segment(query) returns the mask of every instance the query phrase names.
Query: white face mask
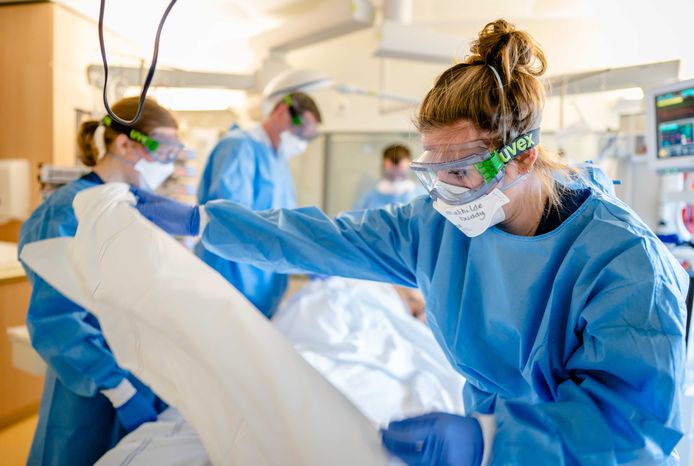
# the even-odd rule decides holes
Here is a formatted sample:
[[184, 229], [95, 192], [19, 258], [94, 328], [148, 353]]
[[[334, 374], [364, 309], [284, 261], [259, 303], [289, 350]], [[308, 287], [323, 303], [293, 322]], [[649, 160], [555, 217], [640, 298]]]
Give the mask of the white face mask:
[[174, 163], [166, 163], [166, 164], [154, 161], [149, 161], [143, 158], [142, 158], [132, 167], [140, 174], [140, 187], [152, 191], [156, 190], [174, 171]]
[[[465, 234], [470, 237], [475, 237], [480, 235], [491, 227], [500, 223], [505, 219], [505, 213], [502, 207], [510, 201], [506, 195], [496, 187], [491, 192], [476, 200], [466, 204], [460, 205], [450, 205], [440, 199], [436, 199], [433, 205], [436, 210]], [[463, 193], [469, 189], [444, 183], [440, 181], [450, 191], [459, 191]]]
[[283, 131], [280, 135], [280, 140], [278, 148], [278, 153], [288, 159], [290, 159], [303, 153], [307, 149], [308, 142], [295, 135], [289, 131]]
[[385, 179], [381, 179], [376, 186], [377, 191], [383, 194], [389, 195], [392, 194], [397, 195], [401, 195], [407, 192], [414, 190], [416, 187], [415, 183], [411, 180], [407, 179], [403, 180], [397, 180], [393, 181]]

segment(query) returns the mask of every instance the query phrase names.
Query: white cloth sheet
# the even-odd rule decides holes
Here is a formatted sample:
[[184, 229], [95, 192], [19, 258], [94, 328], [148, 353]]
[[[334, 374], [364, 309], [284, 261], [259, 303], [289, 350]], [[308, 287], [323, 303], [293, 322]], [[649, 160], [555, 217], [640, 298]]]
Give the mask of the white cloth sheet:
[[[314, 280], [282, 305], [273, 319], [276, 328], [291, 342], [295, 349], [343, 393], [373, 422], [385, 426], [389, 421], [432, 411], [441, 411], [463, 413], [462, 395], [463, 378], [452, 369], [428, 328], [410, 316], [398, 295], [390, 285], [334, 277], [324, 280]], [[146, 424], [124, 439], [101, 459], [97, 466], [144, 466], [152, 464], [163, 465], [206, 465], [207, 457], [195, 434], [175, 412], [166, 411], [156, 423]]]
[[64, 294], [95, 314], [119, 363], [147, 383], [171, 405], [176, 406], [198, 435], [212, 463], [216, 465], [386, 465], [388, 461], [375, 426], [294, 350], [290, 344], [225, 280], [166, 234], [140, 216], [131, 206], [133, 199], [126, 185], [110, 184], [81, 192], [74, 201], [75, 212], [80, 223], [75, 238], [52, 239], [27, 245], [22, 252], [23, 260], [48, 282]]
[[431, 332], [425, 325], [410, 316], [400, 297], [391, 285], [333, 277], [325, 280], [313, 280], [283, 305], [273, 319], [276, 328], [291, 341], [297, 351], [355, 404], [370, 419], [384, 428], [389, 421], [434, 411], [463, 413], [462, 390], [464, 380], [450, 365]]
[[170, 408], [159, 415], [157, 422], [146, 423], [125, 437], [98, 461], [95, 466], [213, 466], [196, 432], [175, 408]]

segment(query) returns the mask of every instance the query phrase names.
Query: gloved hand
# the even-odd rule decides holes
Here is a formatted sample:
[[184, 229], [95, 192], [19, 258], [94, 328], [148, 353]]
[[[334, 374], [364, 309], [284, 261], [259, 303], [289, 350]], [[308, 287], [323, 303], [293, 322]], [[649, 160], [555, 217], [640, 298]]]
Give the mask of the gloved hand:
[[481, 427], [475, 418], [445, 413], [430, 413], [424, 415], [390, 423], [388, 429], [382, 430], [382, 440], [385, 447], [393, 454], [401, 459], [409, 466], [479, 466], [482, 460], [484, 447]]
[[116, 414], [119, 421], [123, 426], [127, 432], [131, 432], [142, 424], [148, 422], [152, 422], [157, 420], [157, 413], [152, 402], [139, 392], [136, 392], [127, 402], [116, 409]]
[[199, 206], [190, 206], [156, 194], [148, 191], [131, 187], [130, 189], [137, 199], [136, 209], [146, 218], [158, 226], [171, 235], [182, 236], [194, 236], [198, 234], [200, 227], [200, 217]]

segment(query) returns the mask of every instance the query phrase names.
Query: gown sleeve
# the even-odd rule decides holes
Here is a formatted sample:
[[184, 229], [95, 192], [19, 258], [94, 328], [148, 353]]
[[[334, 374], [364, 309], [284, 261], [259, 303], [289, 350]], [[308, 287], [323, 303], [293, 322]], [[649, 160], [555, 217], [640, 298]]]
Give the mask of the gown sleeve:
[[331, 220], [317, 208], [283, 209], [253, 212], [235, 203], [223, 201], [214, 201], [206, 204], [205, 208], [209, 221], [202, 235], [203, 245], [212, 252], [227, 259], [282, 273], [309, 273], [340, 276], [386, 282], [412, 287], [417, 286], [415, 272], [418, 253], [419, 225], [415, 211], [422, 208], [421, 204], [410, 204], [403, 206], [344, 213]]
[[[65, 385], [76, 394], [83, 396], [93, 396], [101, 390], [114, 388], [128, 376], [128, 372], [119, 367], [114, 356], [108, 347], [95, 317], [60, 293], [25, 266], [29, 278], [32, 283], [32, 290], [27, 317], [27, 324], [31, 337], [32, 345]], [[64, 206], [53, 214], [46, 216], [41, 224], [25, 225], [20, 238], [20, 247], [29, 242], [61, 236], [74, 236], [77, 223], [71, 208], [67, 209]]]

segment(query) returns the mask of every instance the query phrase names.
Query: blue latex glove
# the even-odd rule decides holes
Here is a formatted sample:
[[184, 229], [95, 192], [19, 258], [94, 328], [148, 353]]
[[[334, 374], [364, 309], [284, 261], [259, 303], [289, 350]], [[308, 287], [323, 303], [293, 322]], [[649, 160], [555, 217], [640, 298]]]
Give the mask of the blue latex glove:
[[430, 413], [424, 415], [390, 423], [387, 429], [382, 430], [382, 440], [385, 447], [393, 454], [401, 459], [409, 466], [480, 466], [483, 455], [483, 440], [481, 428], [476, 418], [460, 416], [446, 413]]
[[152, 422], [157, 420], [157, 413], [153, 405], [152, 401], [147, 398], [138, 391], [126, 403], [116, 409], [116, 416], [127, 432], [131, 432], [142, 424], [148, 422]]
[[151, 192], [131, 187], [130, 189], [137, 199], [136, 209], [146, 218], [158, 226], [171, 235], [182, 236], [194, 236], [198, 234], [200, 223], [200, 215], [198, 206], [193, 206], [175, 201], [169, 198], [155, 194]]

